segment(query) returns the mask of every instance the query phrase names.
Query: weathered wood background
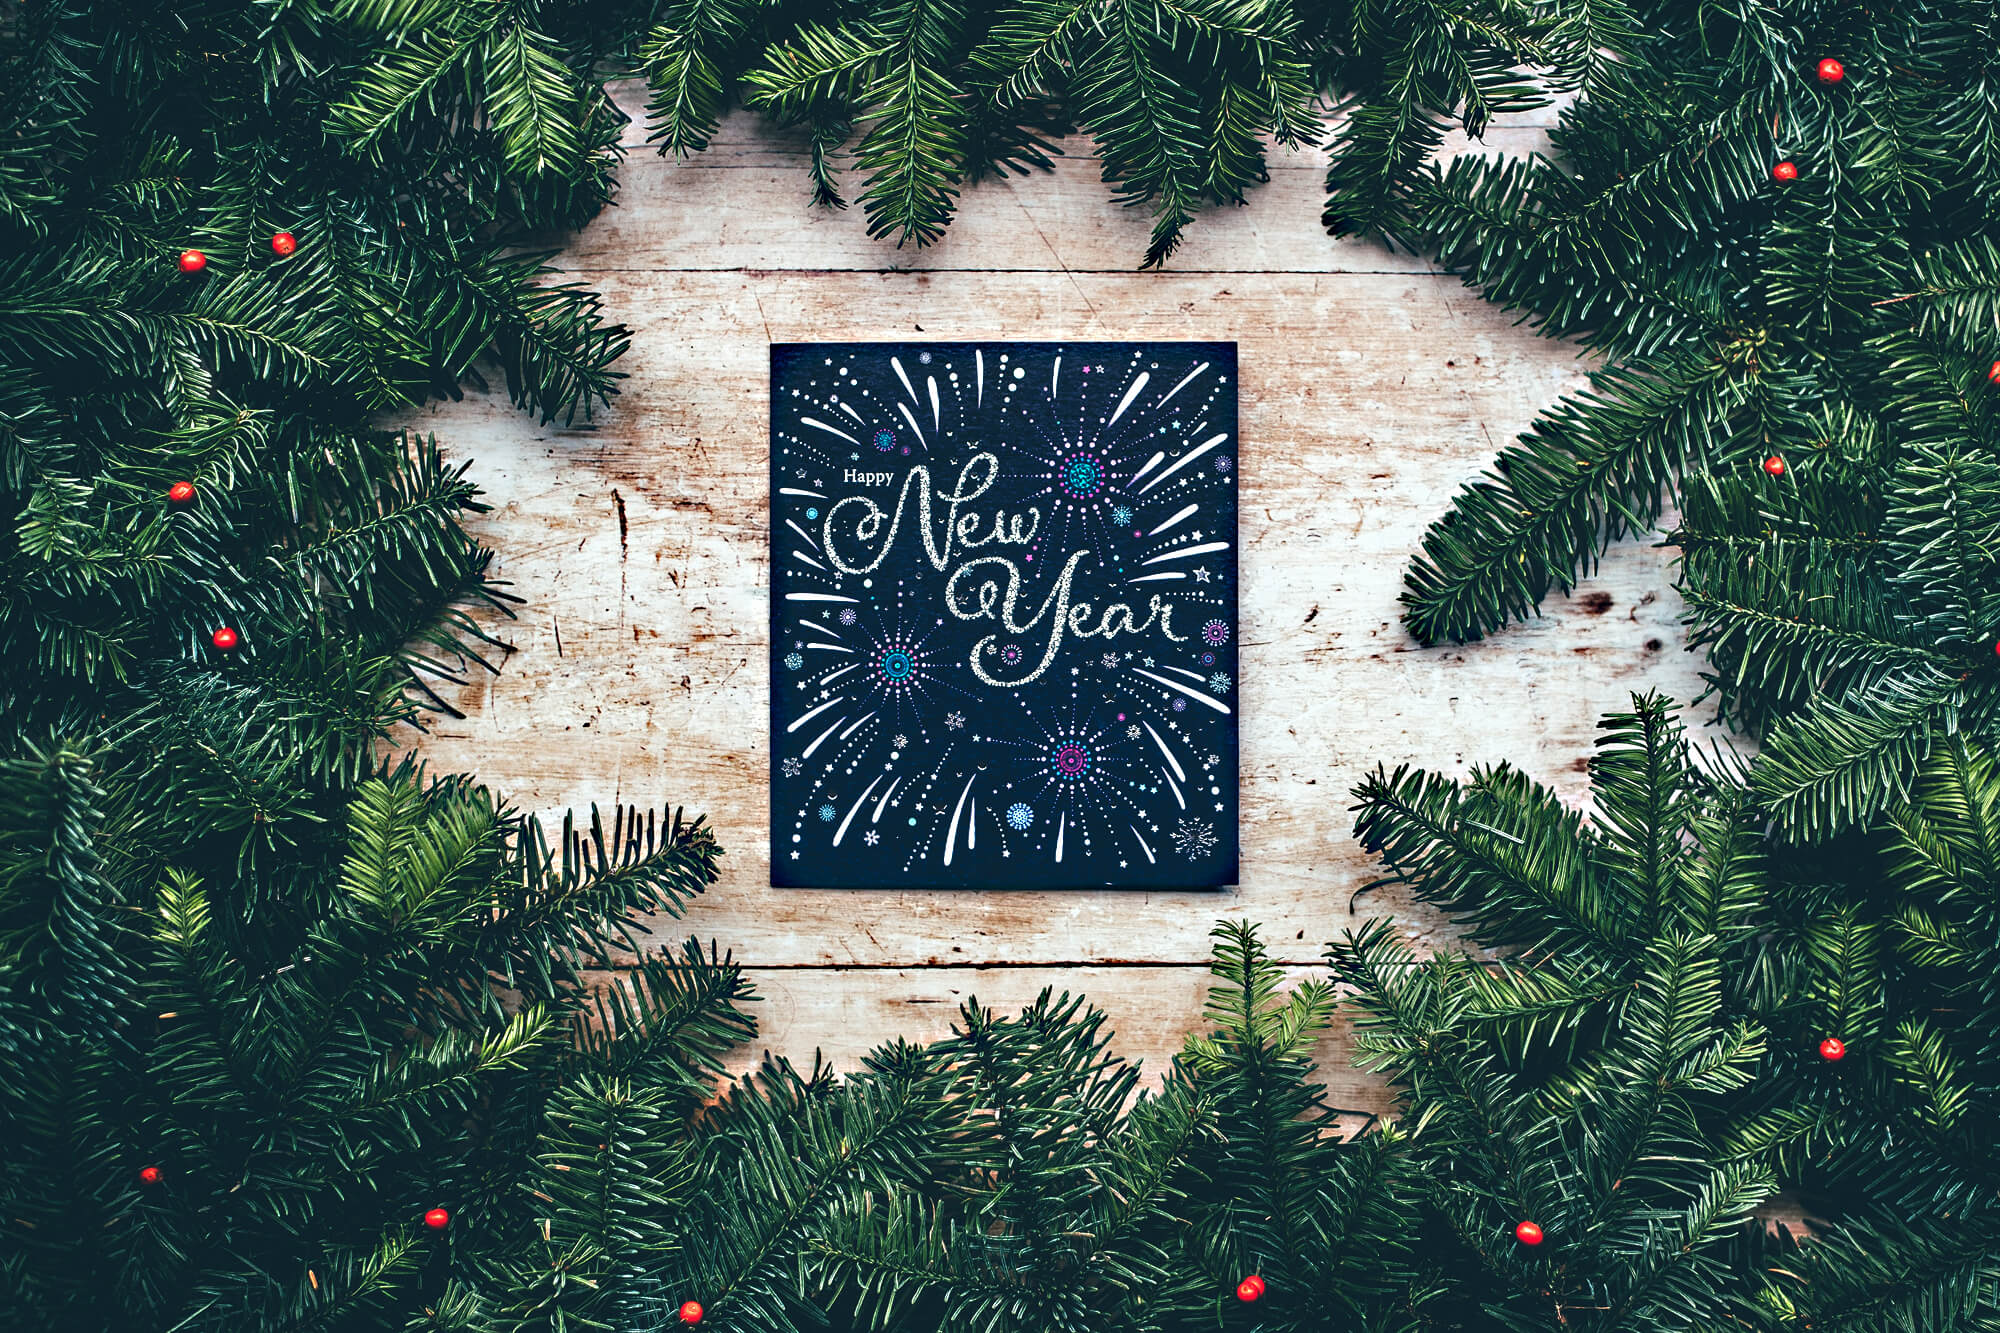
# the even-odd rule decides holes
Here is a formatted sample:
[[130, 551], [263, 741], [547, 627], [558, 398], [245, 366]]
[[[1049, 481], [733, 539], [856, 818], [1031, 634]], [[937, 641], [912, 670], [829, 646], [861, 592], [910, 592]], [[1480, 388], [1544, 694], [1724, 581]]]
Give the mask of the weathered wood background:
[[[1646, 687], [1693, 699], [1699, 661], [1685, 651], [1667, 551], [1625, 544], [1572, 597], [1551, 599], [1543, 619], [1471, 648], [1419, 649], [1397, 620], [1401, 572], [1428, 522], [1545, 403], [1582, 382], [1575, 349], [1540, 338], [1423, 261], [1320, 231], [1322, 155], [1279, 155], [1249, 207], [1206, 214], [1167, 273], [1135, 273], [1149, 219], [1113, 205], [1082, 140], [1051, 174], [971, 189], [944, 243], [920, 252], [867, 239], [860, 212], [821, 214], [807, 207], [803, 148], [740, 114], [691, 162], [661, 160], [631, 125], [618, 205], [572, 241], [560, 261], [634, 331], [623, 392], [592, 430], [543, 429], [496, 394], [425, 412], [411, 422], [469, 459], [495, 510], [474, 526], [526, 607], [499, 630], [515, 650], [456, 700], [467, 720], [442, 724], [420, 747], [436, 767], [472, 771], [529, 811], [672, 801], [708, 814], [727, 851], [722, 882], [663, 941], [698, 933], [746, 961], [762, 996], [760, 1047], [809, 1063], [817, 1048], [843, 1068], [889, 1036], [939, 1037], [965, 998], [1016, 1007], [1044, 987], [1086, 992], [1110, 1014], [1122, 1050], [1158, 1070], [1200, 1016], [1210, 927], [1220, 918], [1253, 918], [1286, 964], [1310, 971], [1324, 943], [1369, 915], [1392, 914], [1419, 940], [1438, 939], [1444, 923], [1390, 890], [1352, 901], [1374, 870], [1350, 839], [1349, 787], [1379, 761], [1448, 770], [1509, 758], [1580, 801], [1596, 717]], [[1240, 344], [1242, 886], [1229, 892], [813, 892], [768, 887], [766, 384], [770, 341], [918, 339], [1236, 339]], [[1337, 1102], [1379, 1107], [1381, 1090], [1348, 1069], [1338, 1031], [1321, 1052]], [[1534, 121], [1490, 132], [1487, 148], [1523, 152], [1544, 134]], [[619, 98], [636, 115], [644, 94], [628, 87]]]

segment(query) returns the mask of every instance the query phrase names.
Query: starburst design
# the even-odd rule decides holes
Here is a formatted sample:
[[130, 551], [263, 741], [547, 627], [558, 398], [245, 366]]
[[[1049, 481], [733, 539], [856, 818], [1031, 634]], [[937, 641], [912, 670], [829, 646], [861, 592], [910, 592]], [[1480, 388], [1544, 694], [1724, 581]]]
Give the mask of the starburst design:
[[1129, 507], [1121, 505], [1113, 508], [1111, 514], [1112, 521], [1121, 527], [1130, 525], [1134, 517], [1134, 513]]
[[1190, 861], [1204, 858], [1213, 852], [1217, 844], [1217, 838], [1213, 826], [1207, 822], [1184, 818], [1178, 823], [1172, 835], [1176, 851]]
[[1220, 695], [1228, 693], [1233, 683], [1230, 674], [1223, 672], [1216, 672], [1211, 675], [1206, 686], [1215, 694]]

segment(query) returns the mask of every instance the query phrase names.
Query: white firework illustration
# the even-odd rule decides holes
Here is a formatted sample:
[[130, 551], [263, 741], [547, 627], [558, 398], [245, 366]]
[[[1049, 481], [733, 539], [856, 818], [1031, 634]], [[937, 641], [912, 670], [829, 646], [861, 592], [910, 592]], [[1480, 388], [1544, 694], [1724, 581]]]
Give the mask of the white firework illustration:
[[1190, 861], [1201, 859], [1211, 855], [1218, 844], [1218, 839], [1213, 825], [1206, 822], [1183, 818], [1177, 824], [1172, 835], [1176, 851]]

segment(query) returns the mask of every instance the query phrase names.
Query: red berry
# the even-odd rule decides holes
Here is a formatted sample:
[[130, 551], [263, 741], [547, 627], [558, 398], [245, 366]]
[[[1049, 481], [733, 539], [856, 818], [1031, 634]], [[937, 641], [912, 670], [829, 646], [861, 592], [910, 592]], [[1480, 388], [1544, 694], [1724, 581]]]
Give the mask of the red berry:
[[423, 1216], [424, 1225], [431, 1230], [440, 1231], [448, 1227], [451, 1220], [451, 1215], [447, 1209], [436, 1207], [425, 1212]]
[[1996, 360], [1990, 368], [1988, 372], [1988, 376], [1989, 380], [2000, 385], [2000, 360]]
[[1824, 1060], [1831, 1062], [1836, 1062], [1844, 1058], [1846, 1051], [1845, 1044], [1840, 1038], [1828, 1037], [1819, 1043], [1819, 1053]]
[[148, 1165], [141, 1168], [138, 1173], [139, 1180], [144, 1184], [150, 1186], [159, 1183], [163, 1175], [161, 1168], [155, 1165]]
[[1237, 1299], [1244, 1303], [1254, 1303], [1265, 1293], [1265, 1282], [1258, 1274], [1247, 1275], [1237, 1286], [1235, 1292]]
[[297, 243], [295, 238], [290, 232], [282, 231], [273, 235], [270, 242], [270, 248], [277, 255], [281, 257], [292, 255], [297, 247]]
[[1844, 66], [1839, 60], [1829, 57], [1819, 60], [1817, 67], [1817, 77], [1822, 83], [1833, 84], [1841, 82], [1845, 76]]
[[211, 636], [211, 642], [218, 650], [227, 651], [234, 649], [238, 644], [240, 640], [238, 633], [231, 627], [226, 626], [216, 629]]
[[1799, 170], [1796, 164], [1790, 160], [1781, 160], [1774, 165], [1771, 173], [1774, 179], [1783, 182], [1795, 181], [1799, 175]]
[[178, 267], [182, 273], [196, 273], [206, 268], [207, 260], [205, 254], [197, 249], [186, 249], [178, 256]]
[[697, 1301], [690, 1300], [685, 1302], [679, 1307], [678, 1316], [681, 1323], [692, 1326], [698, 1324], [702, 1321], [704, 1314], [703, 1306]]
[[1518, 1223], [1514, 1230], [1514, 1235], [1520, 1244], [1531, 1247], [1538, 1246], [1544, 1242], [1544, 1230], [1534, 1221], [1525, 1220]]
[[1781, 456], [1774, 455], [1767, 458], [1762, 465], [1764, 470], [1770, 475], [1774, 477], [1782, 476], [1787, 468]]
[[1995, 641], [1994, 650], [1996, 655], [2000, 657], [2000, 641]]
[[167, 495], [169, 501], [177, 505], [183, 505], [192, 501], [195, 495], [195, 488], [192, 483], [185, 481], [179, 481], [174, 483], [168, 488]]

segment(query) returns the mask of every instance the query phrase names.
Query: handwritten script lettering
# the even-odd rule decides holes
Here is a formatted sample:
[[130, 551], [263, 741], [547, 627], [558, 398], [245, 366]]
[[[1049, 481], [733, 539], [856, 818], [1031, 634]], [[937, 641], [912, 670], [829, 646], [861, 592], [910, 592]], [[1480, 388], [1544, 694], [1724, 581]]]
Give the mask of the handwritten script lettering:
[[[1092, 602], [1075, 597], [1076, 575], [1089, 550], [1071, 551], [1039, 607], [1022, 619], [1020, 566], [1003, 554], [984, 554], [965, 559], [965, 553], [989, 546], [1032, 547], [1043, 517], [1037, 506], [1012, 515], [997, 507], [988, 515], [970, 506], [991, 488], [1000, 470], [994, 454], [981, 451], [966, 461], [950, 491], [935, 491], [935, 500], [943, 506], [943, 522], [939, 524], [928, 467], [918, 464], [907, 473], [893, 509], [887, 512], [866, 494], [845, 497], [827, 509], [822, 532], [825, 552], [835, 568], [848, 576], [865, 576], [880, 568], [905, 530], [906, 517], [919, 535], [926, 558], [940, 574], [961, 560], [945, 582], [944, 599], [948, 611], [959, 620], [994, 620], [1001, 629], [974, 644], [967, 662], [977, 679], [988, 685], [1010, 689], [1035, 680], [1055, 662], [1065, 637], [1111, 639], [1157, 627], [1170, 641], [1186, 641], [1172, 630], [1173, 603], [1160, 595], [1151, 595], [1141, 619], [1125, 602], [1111, 602], [1095, 615]], [[1018, 677], [995, 676], [988, 668], [1001, 636], [1024, 636], [1044, 625], [1046, 638], [1038, 660], [1020, 659]]]

